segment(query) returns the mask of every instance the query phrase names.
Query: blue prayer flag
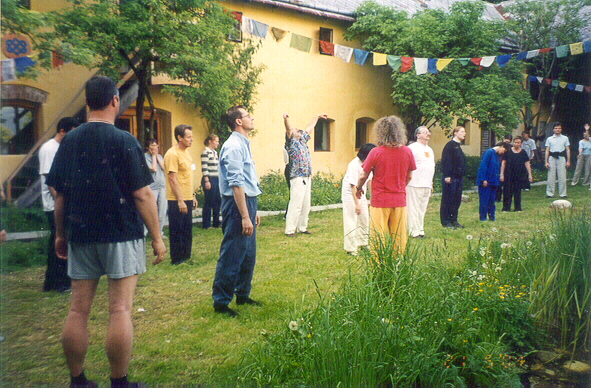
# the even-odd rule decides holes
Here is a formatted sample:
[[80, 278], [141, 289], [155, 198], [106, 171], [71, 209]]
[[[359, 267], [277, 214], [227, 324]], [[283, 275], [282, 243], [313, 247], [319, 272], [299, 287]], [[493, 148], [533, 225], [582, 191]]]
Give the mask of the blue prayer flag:
[[434, 58], [429, 58], [428, 61], [428, 71], [431, 73], [436, 74], [438, 71], [437, 67], [437, 63], [438, 59]]
[[358, 49], [354, 49], [355, 64], [364, 65], [365, 62], [370, 52]]

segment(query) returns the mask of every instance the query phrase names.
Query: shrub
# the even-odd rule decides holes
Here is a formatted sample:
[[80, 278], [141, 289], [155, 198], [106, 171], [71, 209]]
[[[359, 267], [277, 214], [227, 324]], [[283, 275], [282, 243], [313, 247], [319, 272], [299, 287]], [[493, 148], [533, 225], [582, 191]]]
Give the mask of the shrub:
[[0, 272], [6, 273], [35, 266], [40, 266], [45, 264], [47, 260], [47, 238], [39, 239], [28, 242], [16, 241], [10, 241], [0, 245]]
[[0, 208], [2, 223], [2, 227], [11, 233], [14, 232], [22, 232], [44, 230], [48, 228], [47, 219], [45, 213], [36, 201], [35, 206], [28, 208], [18, 208], [9, 204]]

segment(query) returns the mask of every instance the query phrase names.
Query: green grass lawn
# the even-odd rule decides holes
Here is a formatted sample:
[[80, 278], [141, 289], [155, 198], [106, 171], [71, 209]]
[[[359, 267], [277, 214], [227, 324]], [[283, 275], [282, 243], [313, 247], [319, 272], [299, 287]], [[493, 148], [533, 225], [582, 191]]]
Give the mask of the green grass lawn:
[[[236, 307], [241, 315], [237, 320], [214, 314], [212, 307], [211, 290], [222, 231], [194, 229], [193, 260], [179, 266], [171, 266], [169, 260], [157, 266], [149, 265], [148, 272], [140, 277], [134, 305], [135, 345], [130, 371], [131, 379], [164, 386], [233, 386], [232, 377], [242, 356], [266, 336], [285, 328], [290, 321], [298, 318], [297, 312], [316, 305], [319, 299], [337, 291], [350, 272], [357, 273], [362, 265], [361, 258], [346, 255], [342, 246], [342, 216], [339, 209], [310, 214], [310, 230], [313, 234], [287, 238], [283, 234], [284, 222], [281, 216], [263, 217], [258, 234], [258, 259], [253, 287], [252, 297], [265, 303], [264, 307]], [[41, 293], [44, 268], [36, 267], [1, 276], [1, 385], [11, 387], [36, 386], [66, 386], [68, 375], [60, 343], [60, 331], [68, 310], [69, 294]], [[523, 213], [498, 213], [496, 222], [478, 222], [478, 197], [476, 193], [468, 194], [472, 201], [462, 204], [459, 220], [466, 228], [462, 230], [445, 230], [439, 224], [439, 196], [431, 199], [426, 220], [426, 239], [409, 241], [423, 246], [425, 254], [442, 266], [454, 267], [466, 259], [468, 234], [475, 239], [495, 233], [507, 237], [507, 241], [526, 238], [549, 229], [551, 212], [547, 209], [551, 201], [545, 198], [545, 186], [537, 186], [523, 193]], [[107, 308], [106, 281], [102, 279], [90, 322], [90, 347], [86, 362], [86, 375], [106, 388], [108, 379], [108, 365], [103, 345], [108, 317]], [[591, 193], [586, 186], [569, 187], [569, 200], [577, 207], [591, 207]]]

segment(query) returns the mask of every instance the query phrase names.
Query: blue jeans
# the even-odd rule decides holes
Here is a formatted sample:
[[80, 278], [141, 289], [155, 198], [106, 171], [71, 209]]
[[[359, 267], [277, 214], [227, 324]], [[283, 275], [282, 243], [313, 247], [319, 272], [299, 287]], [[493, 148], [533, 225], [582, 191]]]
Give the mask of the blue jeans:
[[246, 236], [242, 234], [242, 221], [241, 216], [233, 197], [223, 195], [221, 208], [222, 214], [222, 228], [224, 235], [220, 248], [220, 256], [218, 260], [213, 286], [213, 292], [214, 306], [226, 306], [232, 301], [234, 294], [241, 297], [249, 297], [252, 286], [252, 281], [256, 259], [256, 214], [258, 207], [258, 201], [256, 197], [246, 197], [246, 203], [251, 221], [255, 227], [252, 236]]
[[479, 186], [478, 188], [480, 203], [479, 211], [480, 215], [480, 221], [486, 221], [488, 214], [489, 219], [493, 221], [495, 220], [496, 206], [495, 199], [496, 201], [497, 186], [486, 186], [488, 187]]

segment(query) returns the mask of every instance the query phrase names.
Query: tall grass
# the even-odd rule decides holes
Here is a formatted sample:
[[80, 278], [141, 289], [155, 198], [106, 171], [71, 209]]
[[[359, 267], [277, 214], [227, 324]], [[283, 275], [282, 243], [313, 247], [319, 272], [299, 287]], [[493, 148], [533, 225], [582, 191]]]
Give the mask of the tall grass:
[[575, 351], [580, 350], [588, 350], [591, 338], [591, 211], [587, 209], [576, 211], [556, 211], [553, 215], [552, 234], [542, 239], [538, 239], [530, 251], [532, 259], [528, 261], [530, 271], [535, 274], [531, 287], [531, 303], [530, 312], [534, 315], [539, 326], [552, 333], [560, 333], [558, 345], [563, 348], [571, 348]]

